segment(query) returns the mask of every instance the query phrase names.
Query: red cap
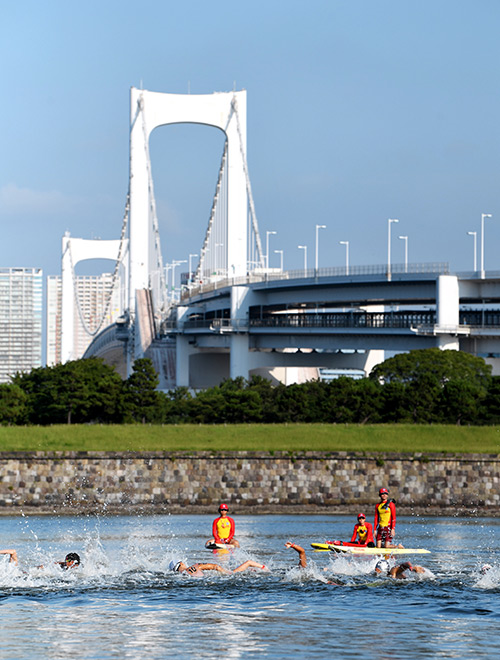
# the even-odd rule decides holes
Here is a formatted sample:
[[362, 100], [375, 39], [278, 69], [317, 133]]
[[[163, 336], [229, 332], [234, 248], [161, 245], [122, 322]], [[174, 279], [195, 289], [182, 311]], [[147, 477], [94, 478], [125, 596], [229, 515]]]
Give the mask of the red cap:
[[362, 518], [366, 519], [366, 517], [364, 513], [359, 513], [357, 517], [359, 521], [360, 518]]
[[219, 509], [219, 511], [223, 510], [228, 511], [228, 505], [223, 503], [224, 504], [220, 504]]
[[384, 488], [381, 488], [379, 491], [379, 495], [384, 494], [389, 494], [389, 493], [388, 489]]

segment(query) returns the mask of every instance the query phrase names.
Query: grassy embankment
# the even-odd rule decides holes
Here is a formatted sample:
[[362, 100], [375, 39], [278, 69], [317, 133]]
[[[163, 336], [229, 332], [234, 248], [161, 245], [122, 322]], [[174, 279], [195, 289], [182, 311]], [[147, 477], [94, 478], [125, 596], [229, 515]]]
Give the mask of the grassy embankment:
[[187, 425], [171, 426], [127, 425], [105, 426], [95, 425], [36, 427], [0, 427], [0, 452], [21, 451], [169, 451], [283, 451], [297, 452], [310, 451], [333, 452], [341, 451], [376, 453], [396, 452], [429, 454], [443, 452], [451, 454], [473, 453], [500, 454], [500, 427], [464, 427], [437, 425], [428, 426], [410, 425], [329, 425], [323, 424], [271, 425], [251, 424], [219, 426]]

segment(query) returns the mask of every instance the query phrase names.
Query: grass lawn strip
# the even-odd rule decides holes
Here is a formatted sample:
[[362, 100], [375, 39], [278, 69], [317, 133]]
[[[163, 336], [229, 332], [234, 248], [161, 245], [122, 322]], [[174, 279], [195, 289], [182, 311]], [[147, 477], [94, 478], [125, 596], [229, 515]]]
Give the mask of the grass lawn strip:
[[189, 451], [230, 451], [273, 452], [277, 451], [300, 452], [338, 452], [375, 453], [379, 454], [396, 452], [413, 454], [418, 453], [430, 454], [445, 452], [449, 454], [477, 453], [500, 455], [500, 426], [464, 427], [451, 425], [373, 425], [284, 424], [280, 425], [248, 424], [242, 425], [66, 425], [43, 427], [0, 427], [0, 452], [25, 451], [97, 451], [110, 452], [133, 451], [164, 451], [168, 452]]

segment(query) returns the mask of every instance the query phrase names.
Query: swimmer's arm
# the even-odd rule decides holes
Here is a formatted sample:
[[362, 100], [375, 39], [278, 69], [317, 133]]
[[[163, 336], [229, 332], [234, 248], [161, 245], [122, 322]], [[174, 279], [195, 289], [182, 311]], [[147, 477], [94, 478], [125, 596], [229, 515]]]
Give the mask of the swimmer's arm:
[[12, 549], [8, 549], [4, 550], [0, 550], [0, 554], [6, 554], [10, 555], [9, 563], [14, 563], [16, 566], [18, 563], [18, 559], [16, 550]]
[[204, 571], [207, 570], [212, 570], [228, 575], [232, 574], [232, 572], [224, 568], [217, 564], [207, 563], [203, 563], [205, 564], [198, 564], [197, 566], [200, 570]]
[[288, 542], [284, 544], [286, 548], [291, 548], [298, 552], [299, 556], [299, 566], [302, 568], [306, 568], [307, 564], [307, 559], [305, 551], [302, 547], [292, 542]]

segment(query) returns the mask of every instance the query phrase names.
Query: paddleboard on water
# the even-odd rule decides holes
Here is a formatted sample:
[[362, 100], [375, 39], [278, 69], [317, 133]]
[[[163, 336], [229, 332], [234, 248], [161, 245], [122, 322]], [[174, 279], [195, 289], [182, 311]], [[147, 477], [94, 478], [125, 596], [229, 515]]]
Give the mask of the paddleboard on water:
[[316, 550], [323, 551], [327, 550], [345, 554], [360, 555], [386, 555], [421, 554], [430, 554], [429, 550], [418, 548], [419, 549], [407, 548], [384, 548], [357, 546], [347, 546], [332, 544], [311, 543], [311, 546]]
[[205, 547], [209, 550], [230, 550], [234, 549], [235, 546], [234, 546], [230, 544], [219, 543], [207, 541], [205, 545]]

